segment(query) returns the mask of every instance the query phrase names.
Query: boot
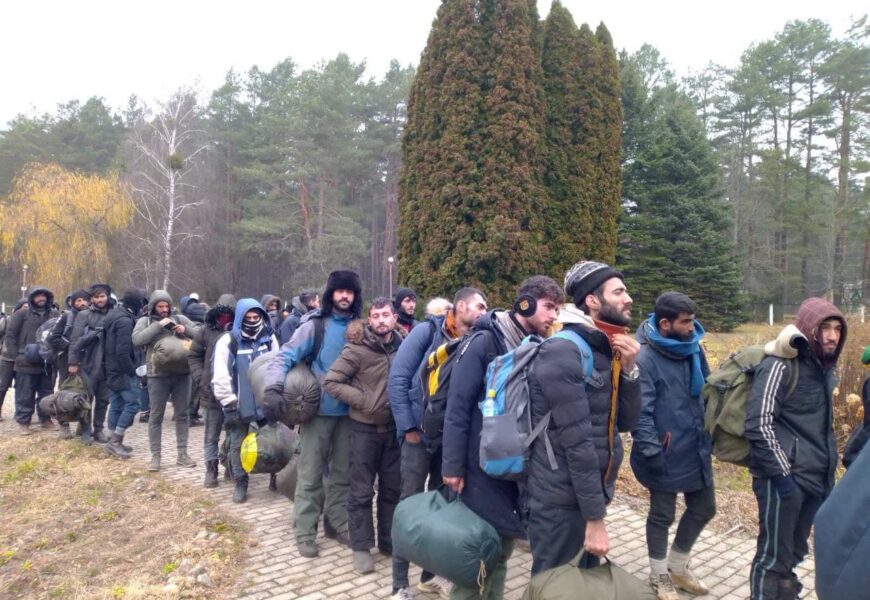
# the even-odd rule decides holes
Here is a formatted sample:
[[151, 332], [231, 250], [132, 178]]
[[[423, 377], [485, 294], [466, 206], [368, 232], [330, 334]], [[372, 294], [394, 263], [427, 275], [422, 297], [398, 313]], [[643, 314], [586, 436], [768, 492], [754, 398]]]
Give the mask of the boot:
[[54, 431], [58, 429], [58, 427], [49, 417], [49, 419], [40, 423], [40, 426], [43, 430]]
[[103, 444], [107, 443], [111, 440], [104, 432], [103, 428], [95, 428], [93, 435], [93, 440], [98, 443]]
[[275, 492], [278, 490], [277, 485], [277, 474], [275, 473], [271, 473], [270, 476], [269, 490]]
[[176, 464], [180, 466], [191, 467], [196, 467], [196, 462], [188, 456], [186, 449], [179, 448], [178, 452]]
[[153, 452], [148, 470], [152, 472], [160, 471], [161, 465], [161, 452]]
[[374, 559], [369, 550], [353, 550], [353, 565], [357, 572], [361, 574], [365, 574], [374, 571]]
[[27, 436], [31, 435], [30, 426], [29, 424], [19, 423], [19, 435], [23, 436]]
[[117, 433], [113, 433], [110, 439], [103, 450], [108, 454], [122, 459], [130, 459], [130, 454], [123, 448], [122, 444], [123, 436]]
[[246, 501], [247, 494], [248, 480], [248, 476], [237, 478], [232, 498], [233, 503], [242, 503]]
[[59, 430], [59, 439], [67, 440], [72, 438], [73, 436], [68, 423], [61, 423]]
[[90, 446], [93, 444], [94, 440], [91, 429], [89, 425], [84, 425], [80, 423], [78, 431], [79, 429], [80, 440], [83, 445]]
[[798, 600], [799, 591], [798, 582], [790, 578], [786, 579], [780, 579], [778, 587], [779, 591], [778, 600]]
[[206, 462], [206, 468], [204, 482], [203, 484], [205, 488], [214, 488], [218, 487], [218, 460], [210, 460]]

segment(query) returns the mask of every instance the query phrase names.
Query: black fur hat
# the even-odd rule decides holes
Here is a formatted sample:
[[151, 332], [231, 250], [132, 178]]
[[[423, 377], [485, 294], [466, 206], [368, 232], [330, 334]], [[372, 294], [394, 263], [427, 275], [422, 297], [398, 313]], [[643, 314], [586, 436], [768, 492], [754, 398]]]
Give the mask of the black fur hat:
[[354, 300], [350, 312], [354, 318], [359, 318], [361, 314], [363, 305], [362, 294], [362, 289], [360, 277], [355, 272], [348, 270], [339, 270], [331, 272], [328, 278], [321, 302], [321, 314], [325, 316], [332, 313], [333, 309], [332, 297], [335, 290], [344, 289], [354, 291]]

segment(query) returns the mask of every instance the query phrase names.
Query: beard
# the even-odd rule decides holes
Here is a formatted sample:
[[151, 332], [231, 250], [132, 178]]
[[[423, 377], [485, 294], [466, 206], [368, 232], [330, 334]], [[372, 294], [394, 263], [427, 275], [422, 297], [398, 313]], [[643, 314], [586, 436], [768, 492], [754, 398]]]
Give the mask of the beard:
[[672, 330], [671, 332], [667, 334], [667, 338], [682, 342], [689, 342], [693, 338], [694, 332], [689, 333], [685, 334], [681, 334], [677, 332]]
[[599, 312], [598, 319], [611, 324], [621, 326], [627, 326], [631, 324], [631, 317], [626, 317], [612, 305], [605, 302]]

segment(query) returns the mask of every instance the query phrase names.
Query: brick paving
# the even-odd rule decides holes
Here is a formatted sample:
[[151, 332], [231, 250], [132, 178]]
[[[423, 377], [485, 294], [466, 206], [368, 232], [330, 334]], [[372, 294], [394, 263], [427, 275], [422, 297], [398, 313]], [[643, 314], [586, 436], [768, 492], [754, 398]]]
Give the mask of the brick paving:
[[[268, 490], [268, 475], [251, 476], [247, 503], [238, 506], [231, 502], [232, 484], [223, 480], [221, 471], [220, 487], [209, 492], [220, 506], [250, 525], [254, 545], [249, 548], [245, 581], [239, 600], [370, 600], [388, 598], [391, 591], [391, 559], [377, 554], [375, 572], [365, 575], [355, 573], [352, 566], [351, 551], [331, 540], [319, 537], [320, 556], [312, 559], [301, 558], [296, 550], [292, 526], [292, 504], [287, 498]], [[744, 534], [720, 534], [704, 531], [694, 548], [693, 569], [712, 590], [707, 599], [744, 600], [749, 597], [748, 582], [749, 567], [755, 548], [755, 541]], [[645, 541], [645, 515], [616, 500], [609, 509], [607, 525], [613, 550], [609, 556], [614, 562], [640, 578], [647, 579], [648, 569]], [[179, 485], [200, 486], [203, 475], [202, 446], [203, 427], [191, 428], [189, 453], [198, 463], [196, 468], [175, 467], [174, 429], [169, 408], [164, 424], [162, 477]], [[518, 549], [510, 560], [505, 598], [511, 600], [522, 598], [531, 566], [531, 554]], [[145, 464], [150, 458], [147, 449], [147, 426], [136, 423], [124, 441], [135, 448], [133, 460]], [[800, 566], [798, 574], [805, 587], [803, 598], [814, 600], [814, 563], [811, 555]], [[12, 389], [2, 410], [5, 421], [0, 424], [0, 435], [14, 435]], [[413, 586], [419, 579], [419, 569], [412, 566], [410, 577]], [[417, 592], [417, 598], [434, 600], [435, 596]]]

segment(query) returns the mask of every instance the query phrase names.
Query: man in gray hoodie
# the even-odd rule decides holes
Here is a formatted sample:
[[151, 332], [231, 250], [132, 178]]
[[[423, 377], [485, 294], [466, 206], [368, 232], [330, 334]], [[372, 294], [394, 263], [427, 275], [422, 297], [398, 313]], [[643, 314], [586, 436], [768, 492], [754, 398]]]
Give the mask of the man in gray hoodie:
[[[181, 466], [193, 467], [197, 464], [187, 454], [189, 422], [190, 372], [185, 352], [181, 352], [179, 348], [172, 349], [172, 345], [184, 345], [189, 351], [190, 341], [198, 329], [197, 325], [181, 314], [172, 315], [172, 299], [165, 290], [155, 290], [150, 296], [146, 315], [138, 319], [132, 334], [133, 345], [146, 348], [147, 383], [150, 400], [149, 443], [152, 456], [149, 471], [159, 471], [161, 464], [162, 423], [167, 402], [171, 400], [176, 418], [177, 464]], [[183, 359], [167, 364], [154, 359], [177, 353]]]

